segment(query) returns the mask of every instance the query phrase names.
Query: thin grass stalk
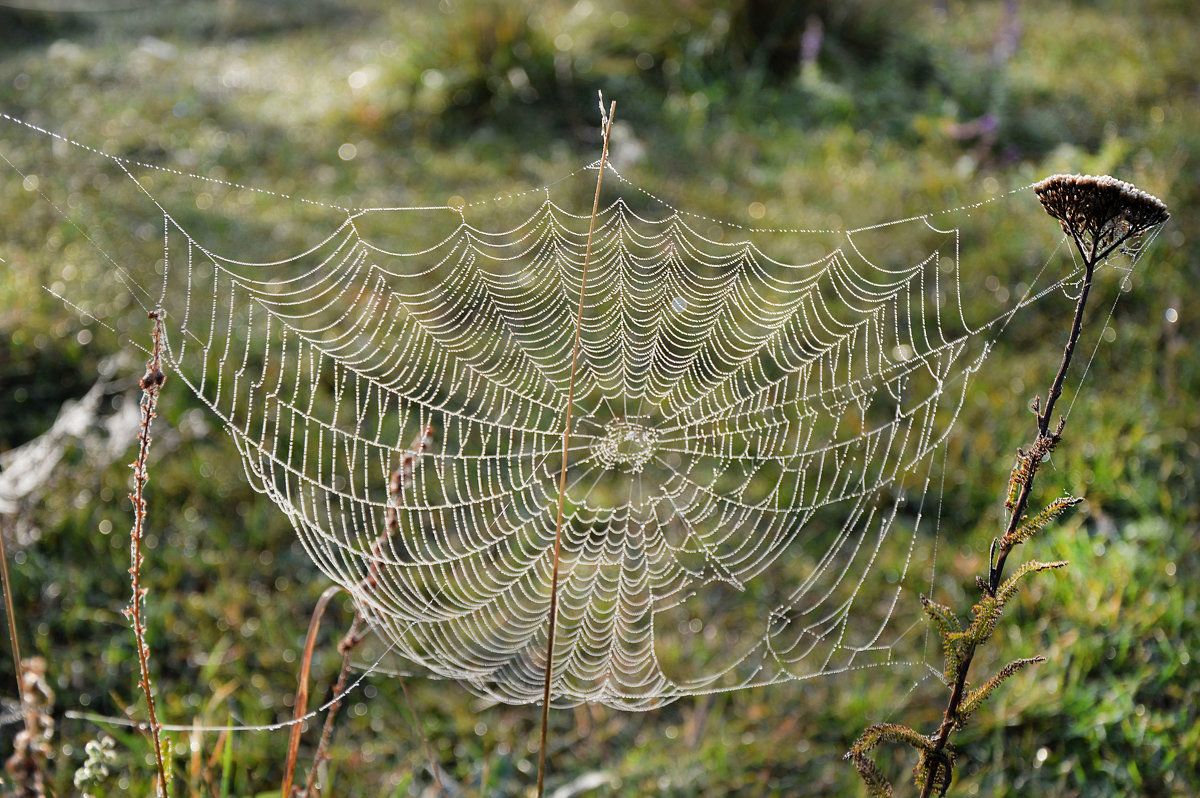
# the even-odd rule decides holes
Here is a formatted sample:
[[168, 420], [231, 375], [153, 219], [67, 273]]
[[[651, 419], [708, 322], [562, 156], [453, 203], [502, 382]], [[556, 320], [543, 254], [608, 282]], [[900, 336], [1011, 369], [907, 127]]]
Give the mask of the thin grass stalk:
[[140, 382], [143, 393], [140, 405], [141, 418], [138, 435], [139, 445], [137, 457], [133, 464], [134, 478], [133, 492], [129, 496], [134, 508], [134, 524], [131, 531], [131, 565], [130, 570], [132, 595], [130, 605], [125, 611], [134, 631], [140, 672], [140, 684], [147, 702], [148, 724], [153, 744], [158, 778], [156, 792], [160, 798], [168, 798], [168, 773], [165, 759], [161, 725], [158, 720], [149, 666], [149, 649], [146, 643], [144, 607], [147, 590], [141, 586], [141, 576], [144, 559], [142, 547], [145, 529], [146, 509], [144, 491], [148, 478], [148, 460], [152, 439], [150, 431], [165, 376], [162, 370], [163, 312], [157, 309], [147, 315], [153, 322], [153, 344], [151, 358], [146, 365], [146, 371]]
[[[389, 503], [385, 517], [385, 531], [375, 541], [372, 548], [373, 557], [366, 576], [357, 587], [365, 591], [378, 586], [379, 564], [385, 542], [400, 532], [398, 508], [401, 494], [412, 478], [418, 457], [431, 447], [434, 431], [431, 426], [423, 426], [413, 443], [410, 451], [402, 455], [398, 466], [389, 479], [388, 487]], [[313, 760], [307, 775], [303, 798], [319, 795], [317, 784], [319, 767], [324, 760], [341, 705], [351, 664], [351, 654], [364, 638], [362, 630], [367, 620], [357, 610], [350, 627], [337, 648], [344, 657], [334, 686], [332, 699]], [[299, 745], [300, 727], [298, 723], [292, 728], [285, 779], [294, 774], [295, 760]], [[315, 631], [310, 624], [309, 639], [306, 644], [305, 671], [301, 678], [307, 702], [307, 669], [311, 661], [311, 647], [315, 642]], [[446, 795], [440, 776], [440, 770], [431, 759], [430, 763], [439, 792]], [[323, 614], [325, 605], [318, 601], [318, 608], [314, 610], [314, 622], [319, 622], [316, 614], [318, 610]], [[418, 719], [418, 732], [424, 741], [425, 736]], [[428, 756], [431, 750], [426, 742], [425, 751]], [[325, 593], [336, 592], [337, 588], [330, 588]], [[300, 696], [298, 691], [297, 702], [298, 707]]]
[[448, 798], [440, 774], [441, 768], [433, 756], [427, 736], [424, 731], [422, 722], [409, 693], [405, 679], [401, 675], [399, 679], [405, 701], [412, 717], [426, 757], [429, 762], [439, 794], [444, 798]]
[[339, 584], [326, 589], [318, 599], [311, 618], [301, 662], [301, 669], [294, 704], [293, 722], [290, 733], [284, 774], [280, 794], [281, 798], [291, 798], [296, 762], [303, 725], [302, 718], [306, 715], [309, 691], [308, 685], [316, 639], [324, 613], [331, 599], [343, 589]]
[[[602, 182], [608, 155], [610, 133], [615, 110], [615, 100], [604, 119], [602, 152], [598, 170], [596, 188], [582, 272], [580, 297], [576, 319], [563, 440], [556, 527], [553, 552], [550, 603], [548, 611], [548, 634], [543, 695], [536, 794], [539, 798], [543, 797], [545, 771], [557, 609], [557, 590], [559, 577], [561, 540], [568, 464], [568, 454], [571, 432], [571, 421], [581, 336], [581, 328], [589, 265]], [[601, 111], [603, 115], [603, 104], [601, 99]]]
[[10, 580], [8, 570], [2, 518], [0, 518], [0, 574], [2, 578], [5, 607], [9, 632], [10, 642], [17, 681], [18, 696], [26, 731], [31, 738], [35, 733], [35, 724], [32, 715], [32, 709], [26, 697], [24, 673], [16, 627], [15, 613]]

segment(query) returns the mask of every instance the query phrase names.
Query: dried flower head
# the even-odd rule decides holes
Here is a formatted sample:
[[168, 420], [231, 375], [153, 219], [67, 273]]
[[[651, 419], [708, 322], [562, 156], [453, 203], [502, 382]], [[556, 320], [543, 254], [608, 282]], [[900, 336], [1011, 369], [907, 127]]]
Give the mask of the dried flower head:
[[51, 743], [54, 732], [54, 721], [52, 713], [56, 696], [47, 679], [47, 661], [40, 656], [23, 660], [20, 676], [26, 721], [26, 726], [17, 733], [13, 743], [13, 753], [4, 765], [19, 790], [13, 794], [28, 795], [45, 795], [45, 775], [46, 763], [54, 755]]
[[166, 378], [164, 373], [159, 369], [149, 366], [146, 373], [139, 381], [139, 387], [144, 391], [161, 388], [164, 383]]
[[1136, 238], [1169, 218], [1168, 210], [1162, 201], [1130, 184], [1108, 176], [1059, 175], [1049, 177], [1033, 186], [1047, 214], [1060, 221], [1064, 231], [1070, 235], [1082, 246], [1086, 241], [1100, 251]]

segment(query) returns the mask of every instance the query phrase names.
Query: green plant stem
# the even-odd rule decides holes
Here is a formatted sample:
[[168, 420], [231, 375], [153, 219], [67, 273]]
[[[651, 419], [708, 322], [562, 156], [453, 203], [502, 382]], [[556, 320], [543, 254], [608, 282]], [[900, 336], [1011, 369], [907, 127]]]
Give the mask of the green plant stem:
[[543, 795], [549, 718], [557, 608], [557, 591], [559, 578], [561, 539], [568, 465], [568, 454], [571, 432], [571, 421], [581, 336], [581, 328], [591, 251], [603, 177], [608, 155], [609, 139], [615, 108], [615, 100], [604, 122], [602, 152], [598, 170], [596, 188], [582, 272], [580, 297], [576, 320], [563, 439], [556, 526], [553, 552], [550, 603], [548, 614], [548, 634], [543, 695], [536, 794], [539, 798]]
[[[1085, 269], [1082, 287], [1076, 305], [1071, 329], [1058, 370], [1048, 392], [1045, 407], [1038, 410], [1037, 421], [1038, 440], [1051, 437], [1050, 424], [1054, 407], [1062, 393], [1062, 389], [1082, 328], [1084, 312], [1097, 265], [1129, 237], [1125, 236], [1100, 253], [1098, 241], [1093, 240], [1090, 246], [1085, 246], [1080, 238], [1074, 236], [1074, 241], [1083, 259]], [[959, 709], [966, 692], [966, 685], [976, 646], [971, 644], [960, 661], [948, 702], [927, 763], [921, 798], [930, 798], [935, 785], [933, 777], [936, 768], [945, 766], [942, 756], [954, 728]], [[1001, 582], [1007, 557], [1015, 545], [1010, 539], [1022, 521], [1041, 462], [1039, 458], [1031, 458], [1031, 463], [1023, 480], [1009, 520], [1006, 535], [997, 546], [994, 561], [989, 563], [987, 586], [990, 593], [994, 594]], [[1061, 418], [1052, 436], [1056, 439], [1060, 436], [1066, 421]]]
[[408, 690], [406, 681], [401, 675], [399, 679], [405, 701], [420, 739], [439, 793], [444, 798], [448, 798], [446, 791], [441, 778], [441, 766], [434, 757], [428, 738], [424, 731], [422, 721]]

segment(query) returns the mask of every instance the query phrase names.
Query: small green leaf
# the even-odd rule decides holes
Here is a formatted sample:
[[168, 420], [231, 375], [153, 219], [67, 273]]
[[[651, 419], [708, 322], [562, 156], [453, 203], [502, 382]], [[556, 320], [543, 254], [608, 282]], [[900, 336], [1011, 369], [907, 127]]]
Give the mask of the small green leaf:
[[940, 634], [944, 637], [953, 632], [961, 632], [961, 625], [957, 617], [948, 606], [933, 601], [922, 594], [920, 598], [925, 612], [937, 627]]
[[846, 758], [851, 760], [864, 783], [871, 798], [893, 798], [893, 789], [890, 783], [872, 760], [864, 755], [847, 754]]
[[1027, 520], [1012, 533], [1004, 537], [1004, 542], [1010, 546], [1022, 543], [1039, 533], [1052, 522], [1071, 508], [1082, 502], [1083, 498], [1067, 496], [1053, 501], [1031, 519]]
[[1065, 567], [1069, 565], [1069, 561], [1044, 562], [1031, 560], [1023, 564], [1000, 588], [997, 592], [996, 599], [1001, 607], [1017, 593], [1020, 580], [1032, 573]]
[[[233, 775], [233, 759], [234, 733], [230, 732], [227, 737], [222, 759], [222, 770], [220, 784], [220, 798], [228, 798], [231, 794]], [[233, 717], [229, 716], [229, 725], [233, 725]]]
[[1017, 449], [1017, 460], [1011, 472], [1006, 497], [1005, 506], [1010, 511], [1014, 510], [1021, 488], [1028, 479], [1031, 458], [1021, 449]]
[[952, 750], [946, 749], [935, 755], [932, 748], [928, 751], [922, 751], [917, 764], [914, 768], [913, 773], [914, 784], [919, 790], [925, 786], [927, 774], [932, 777], [933, 785], [939, 796], [945, 796], [951, 782], [956, 755]]
[[1041, 656], [1016, 660], [1009, 663], [983, 685], [967, 693], [960, 705], [954, 719], [954, 729], [962, 729], [970, 716], [991, 694], [1000, 684], [1021, 670], [1030, 665], [1044, 662], [1045, 658]]

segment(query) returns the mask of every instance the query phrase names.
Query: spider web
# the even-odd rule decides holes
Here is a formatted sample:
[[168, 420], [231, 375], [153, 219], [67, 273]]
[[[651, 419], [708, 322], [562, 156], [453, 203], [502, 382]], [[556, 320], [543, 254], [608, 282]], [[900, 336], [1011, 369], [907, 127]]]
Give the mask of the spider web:
[[[635, 186], [608, 165], [612, 184], [597, 216], [582, 315], [580, 353], [568, 459], [552, 695], [555, 706], [594, 701], [625, 709], [651, 709], [676, 698], [874, 667], [920, 669], [897, 654], [912, 626], [895, 619], [916, 544], [938, 534], [924, 503], [971, 380], [1012, 315], [1065, 283], [1040, 286], [973, 320], [963, 301], [959, 229], [974, 207], [849, 230], [754, 230], [683, 212]], [[167, 209], [142, 177], [138, 185], [162, 213], [161, 285], [124, 277], [166, 312], [168, 364], [222, 422], [239, 450], [247, 479], [287, 514], [305, 551], [328, 577], [346, 588], [373, 630], [406, 659], [509, 704], [541, 701], [562, 440], [590, 213], [579, 211], [599, 166], [593, 164], [549, 187], [472, 205], [330, 211], [319, 241], [296, 255], [269, 259], [219, 253], [220, 234]], [[388, 485], [402, 465], [410, 469], [397, 492]], [[143, 166], [109, 156], [130, 177]]]

